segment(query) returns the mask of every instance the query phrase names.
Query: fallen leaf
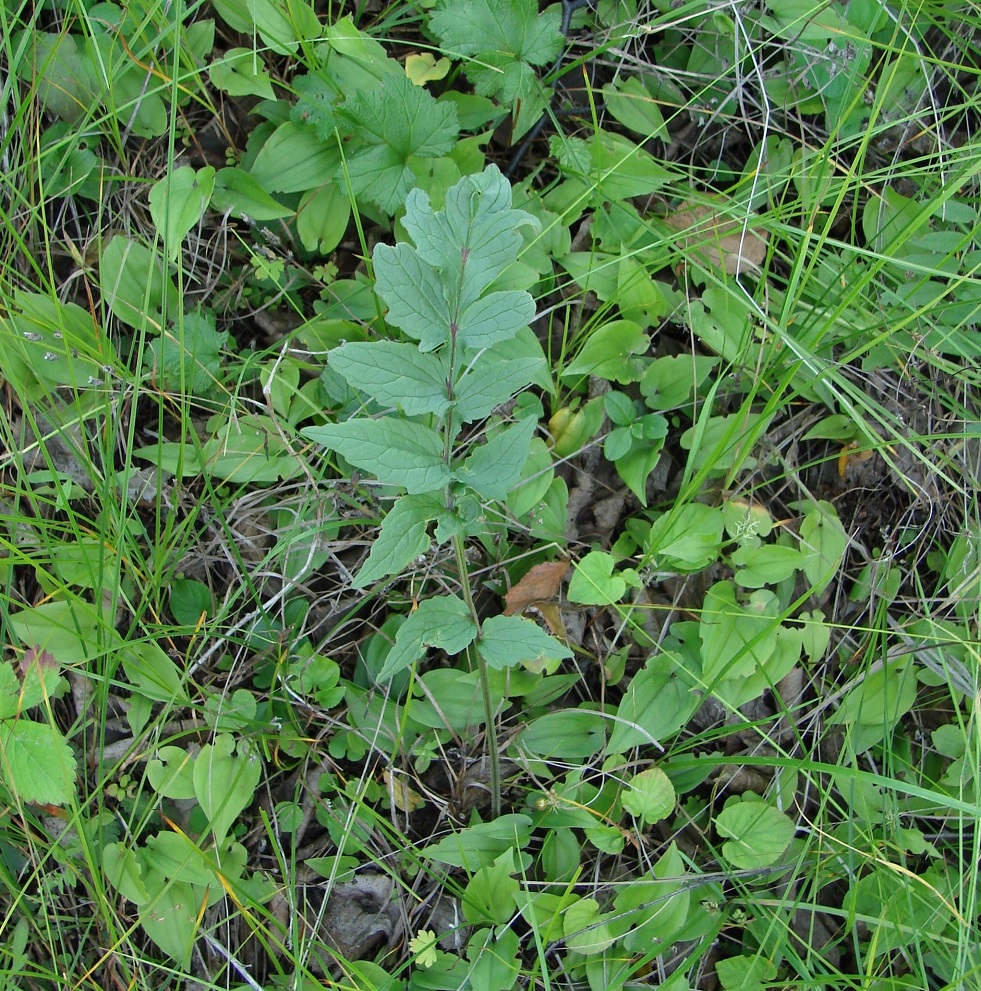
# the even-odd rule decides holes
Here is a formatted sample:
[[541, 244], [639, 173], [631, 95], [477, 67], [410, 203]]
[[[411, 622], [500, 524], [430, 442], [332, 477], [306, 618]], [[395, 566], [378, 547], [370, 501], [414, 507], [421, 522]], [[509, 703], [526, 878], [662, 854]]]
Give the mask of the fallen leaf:
[[395, 777], [389, 770], [383, 770], [383, 777], [390, 800], [394, 807], [403, 812], [409, 813], [425, 805], [425, 800], [404, 782]]
[[727, 216], [720, 210], [723, 200], [717, 200], [718, 206], [712, 203], [695, 203], [687, 202], [664, 218], [670, 228], [682, 234], [685, 249], [716, 267], [721, 266], [728, 275], [735, 275], [758, 270], [766, 257], [768, 232], [754, 227], [755, 214], [745, 218]]
[[506, 593], [504, 615], [509, 616], [522, 613], [531, 606], [540, 604], [556, 597], [562, 582], [569, 569], [569, 563], [565, 561], [542, 562], [532, 567], [519, 582]]

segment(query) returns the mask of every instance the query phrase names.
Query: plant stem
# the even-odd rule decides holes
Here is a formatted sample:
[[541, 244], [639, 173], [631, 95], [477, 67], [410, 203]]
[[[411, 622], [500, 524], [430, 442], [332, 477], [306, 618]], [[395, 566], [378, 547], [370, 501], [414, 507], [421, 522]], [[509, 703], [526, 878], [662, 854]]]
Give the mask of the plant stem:
[[[492, 820], [498, 818], [501, 812], [501, 797], [500, 764], [488, 673], [486, 663], [472, 644], [465, 648], [471, 669], [476, 662], [484, 705], [487, 738], [488, 742], [487, 751], [489, 766]], [[474, 623], [479, 627], [479, 619], [474, 603], [466, 561], [463, 537], [455, 533], [452, 539], [463, 597]]]

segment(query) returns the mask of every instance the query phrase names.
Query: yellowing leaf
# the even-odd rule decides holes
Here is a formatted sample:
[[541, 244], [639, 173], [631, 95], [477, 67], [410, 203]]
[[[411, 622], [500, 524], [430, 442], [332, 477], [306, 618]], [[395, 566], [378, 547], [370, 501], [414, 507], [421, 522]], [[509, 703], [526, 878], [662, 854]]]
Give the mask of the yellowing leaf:
[[418, 86], [423, 86], [427, 82], [439, 80], [445, 78], [450, 68], [450, 61], [444, 57], [437, 60], [431, 52], [411, 54], [407, 56], [405, 66], [406, 74], [411, 81]]

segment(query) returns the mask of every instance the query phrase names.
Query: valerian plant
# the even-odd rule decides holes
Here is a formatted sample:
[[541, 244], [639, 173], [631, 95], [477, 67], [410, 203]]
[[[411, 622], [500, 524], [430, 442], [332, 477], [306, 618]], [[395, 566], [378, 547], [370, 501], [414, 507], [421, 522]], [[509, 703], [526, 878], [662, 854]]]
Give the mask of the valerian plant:
[[[328, 363], [350, 386], [388, 411], [378, 416], [358, 415], [342, 422], [305, 428], [303, 434], [400, 491], [354, 584], [358, 589], [401, 572], [433, 545], [452, 543], [461, 592], [423, 600], [400, 628], [378, 679], [387, 680], [416, 662], [428, 645], [465, 658], [479, 670], [489, 729], [494, 722], [486, 669], [572, 656], [568, 648], [520, 616], [498, 616], [480, 621], [474, 603], [465, 555], [465, 540], [486, 530], [485, 511], [519, 483], [537, 421], [532, 415], [505, 426], [484, 442], [464, 448], [458, 443], [464, 426], [485, 418], [534, 381], [543, 359], [529, 328], [536, 309], [527, 290], [493, 287], [507, 282], [506, 271], [518, 256], [524, 227], [537, 231], [540, 223], [530, 214], [512, 208], [512, 187], [493, 165], [480, 174], [463, 177], [446, 195], [444, 210], [433, 212], [428, 196], [417, 188], [408, 195], [403, 225], [413, 243], [377, 244], [372, 257], [378, 297], [388, 306], [386, 321], [415, 342], [387, 340], [346, 343], [331, 351]], [[490, 747], [494, 815], [500, 811], [500, 789], [496, 750]]]

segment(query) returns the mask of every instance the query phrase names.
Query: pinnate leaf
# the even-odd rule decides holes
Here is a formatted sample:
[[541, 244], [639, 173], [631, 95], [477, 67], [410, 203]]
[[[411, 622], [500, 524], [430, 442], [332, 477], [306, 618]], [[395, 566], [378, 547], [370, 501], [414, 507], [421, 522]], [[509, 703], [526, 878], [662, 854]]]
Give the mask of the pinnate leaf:
[[456, 330], [457, 342], [465, 348], [484, 348], [512, 338], [524, 327], [531, 323], [535, 316], [535, 304], [530, 294], [523, 290], [506, 290], [491, 293], [468, 306], [459, 317]]
[[350, 420], [337, 424], [306, 428], [300, 432], [306, 437], [339, 453], [352, 464], [373, 474], [384, 484], [401, 486], [414, 494], [425, 494], [442, 488], [450, 479], [450, 470], [443, 458], [443, 446], [439, 435], [422, 424], [390, 417], [376, 420]]
[[447, 209], [438, 213], [433, 212], [426, 194], [416, 189], [408, 198], [404, 225], [416, 242], [416, 247], [403, 243], [393, 246], [377, 244], [373, 254], [377, 292], [390, 309], [386, 320], [419, 341], [420, 350], [430, 351], [453, 339], [460, 348], [482, 349], [512, 338], [535, 317], [534, 299], [525, 290], [503, 290], [480, 295], [513, 260], [521, 239], [515, 228], [538, 223], [529, 214], [511, 209], [511, 186], [494, 166], [479, 175], [463, 177], [447, 194]]
[[380, 244], [375, 247], [373, 255], [377, 292], [389, 306], [386, 322], [403, 330], [418, 341], [420, 350], [431, 351], [449, 340], [451, 315], [448, 302], [444, 294], [442, 281], [437, 270], [419, 257], [418, 253], [407, 244], [401, 243], [394, 246]]
[[534, 381], [545, 364], [542, 358], [532, 357], [508, 359], [485, 353], [483, 357], [494, 359], [478, 362], [456, 381], [454, 414], [460, 423], [472, 422], [486, 416], [520, 390]]
[[474, 451], [455, 474], [460, 480], [486, 499], [504, 499], [520, 479], [522, 469], [529, 456], [530, 442], [536, 426], [535, 419], [527, 418], [506, 428]]

